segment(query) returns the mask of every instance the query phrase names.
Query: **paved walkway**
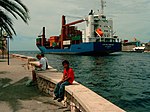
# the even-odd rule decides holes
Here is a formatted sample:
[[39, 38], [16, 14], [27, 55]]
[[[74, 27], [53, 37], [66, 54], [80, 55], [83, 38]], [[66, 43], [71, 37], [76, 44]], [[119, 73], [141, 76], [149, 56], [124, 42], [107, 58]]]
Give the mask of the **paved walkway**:
[[62, 104], [57, 102], [58, 101], [53, 101], [53, 98], [49, 96], [47, 96], [40, 92], [37, 87], [33, 86], [28, 87], [26, 86], [26, 82], [30, 79], [31, 75], [31, 70], [28, 70], [27, 66], [26, 65], [27, 62], [25, 61], [26, 60], [22, 61], [19, 59], [11, 58], [10, 61], [10, 65], [7, 65], [7, 60], [5, 59], [0, 59], [0, 112], [61, 112], [65, 111], [66, 108], [64, 109]]

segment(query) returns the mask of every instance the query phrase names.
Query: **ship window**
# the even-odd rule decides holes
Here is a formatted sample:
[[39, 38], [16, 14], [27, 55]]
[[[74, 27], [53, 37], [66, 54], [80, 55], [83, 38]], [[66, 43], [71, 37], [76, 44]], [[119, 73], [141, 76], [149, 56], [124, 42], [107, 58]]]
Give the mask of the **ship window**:
[[108, 30], [104, 30], [104, 32], [108, 32]]
[[106, 42], [111, 42], [111, 40], [109, 39], [105, 39]]
[[116, 40], [119, 42], [119, 39]]
[[104, 38], [101, 38], [101, 42], [104, 42]]
[[102, 18], [106, 18], [106, 16], [102, 15]]
[[103, 27], [107, 27], [109, 26], [105, 26]]
[[99, 28], [98, 27], [98, 25], [94, 25], [95, 29]]
[[99, 20], [95, 19], [94, 22], [98, 23]]

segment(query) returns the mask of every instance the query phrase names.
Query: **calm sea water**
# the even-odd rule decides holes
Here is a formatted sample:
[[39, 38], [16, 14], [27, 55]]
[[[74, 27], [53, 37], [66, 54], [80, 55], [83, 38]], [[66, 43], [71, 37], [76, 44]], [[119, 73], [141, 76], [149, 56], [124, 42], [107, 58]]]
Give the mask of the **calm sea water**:
[[[75, 80], [81, 83], [87, 87], [91, 89], [97, 93], [123, 109], [129, 112], [148, 112], [150, 109], [150, 53], [125, 53], [119, 52], [121, 53], [114, 54], [107, 56], [88, 56], [66, 55], [57, 55], [47, 54], [45, 55], [48, 59], [51, 66], [52, 66], [60, 71], [64, 70], [63, 69], [61, 62], [65, 59], [69, 60], [70, 62], [71, 67], [74, 69], [75, 73]], [[38, 52], [33, 51], [25, 52], [17, 51], [19, 52], [11, 52], [13, 53], [17, 53], [31, 56], [35, 56]]]

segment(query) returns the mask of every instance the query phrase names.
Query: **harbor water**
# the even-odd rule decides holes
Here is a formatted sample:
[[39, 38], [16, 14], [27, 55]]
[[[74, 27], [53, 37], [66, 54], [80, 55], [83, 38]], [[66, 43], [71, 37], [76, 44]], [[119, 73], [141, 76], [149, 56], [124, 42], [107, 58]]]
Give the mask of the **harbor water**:
[[[45, 54], [49, 61], [49, 64], [60, 71], [63, 71], [63, 68], [61, 62], [66, 59], [70, 61], [70, 66], [74, 69], [75, 73], [75, 80], [94, 91], [108, 100], [120, 107], [126, 111], [131, 112], [148, 112], [150, 109], [150, 53], [134, 53], [121, 52], [113, 54], [112, 54], [108, 56], [89, 56], [67, 55], [63, 55]], [[36, 51], [19, 51], [15, 52], [10, 52], [24, 55], [33, 56], [35, 57], [38, 52]]]

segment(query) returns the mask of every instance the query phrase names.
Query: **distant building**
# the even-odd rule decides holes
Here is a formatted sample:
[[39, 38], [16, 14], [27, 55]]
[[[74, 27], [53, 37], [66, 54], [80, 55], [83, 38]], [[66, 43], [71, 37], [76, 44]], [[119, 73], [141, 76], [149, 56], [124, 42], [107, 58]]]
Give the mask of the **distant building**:
[[149, 42], [145, 44], [145, 52], [150, 52], [150, 40]]
[[122, 51], [133, 51], [133, 48], [141, 46], [141, 42], [135, 38], [132, 39], [134, 40], [129, 42], [128, 40], [124, 40], [122, 43]]

